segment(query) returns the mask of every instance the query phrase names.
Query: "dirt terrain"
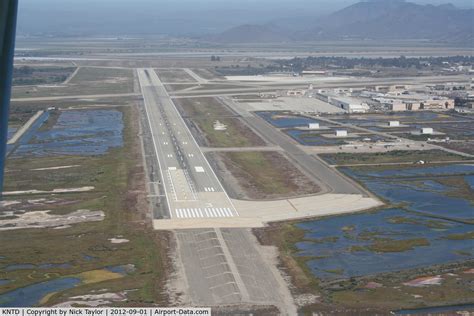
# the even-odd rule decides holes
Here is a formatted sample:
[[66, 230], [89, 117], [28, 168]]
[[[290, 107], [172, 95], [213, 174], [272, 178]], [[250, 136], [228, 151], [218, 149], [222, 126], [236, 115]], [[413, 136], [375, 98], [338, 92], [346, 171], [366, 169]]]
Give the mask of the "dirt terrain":
[[195, 83], [196, 81], [182, 69], [159, 69], [158, 68], [157, 73], [162, 81], [166, 83], [170, 82], [181, 83]]
[[444, 147], [469, 154], [474, 154], [474, 141], [458, 141], [460, 142], [455, 142], [443, 143], [442, 146]]
[[224, 116], [234, 116], [234, 114], [228, 110], [225, 106], [219, 99], [210, 97], [205, 97], [201, 98], [187, 98], [175, 99], [174, 102], [184, 117], [207, 116], [217, 117]]
[[205, 140], [204, 146], [211, 147], [240, 147], [263, 146], [267, 144], [249, 128], [238, 118], [220, 118], [218, 121], [226, 125], [226, 130], [214, 130], [214, 123], [218, 120], [213, 118], [196, 118], [192, 120], [192, 124], [197, 127], [197, 128]]
[[281, 154], [277, 152], [222, 152], [210, 154], [210, 160], [214, 162], [218, 171], [218, 175], [231, 196], [238, 199], [263, 200], [277, 199], [314, 194], [319, 192], [320, 188], [306, 177], [300, 170], [295, 167]]

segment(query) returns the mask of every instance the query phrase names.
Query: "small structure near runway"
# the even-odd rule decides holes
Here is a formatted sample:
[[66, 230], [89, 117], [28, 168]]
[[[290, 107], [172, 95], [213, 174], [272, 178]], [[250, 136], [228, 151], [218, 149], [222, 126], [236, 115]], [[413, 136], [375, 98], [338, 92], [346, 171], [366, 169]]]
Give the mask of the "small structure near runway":
[[227, 130], [227, 125], [224, 124], [217, 120], [214, 123], [213, 128], [214, 126], [214, 130], [219, 131], [223, 131]]
[[313, 130], [321, 129], [320, 128], [320, 124], [318, 123], [309, 123], [308, 125], [308, 129]]
[[433, 128], [428, 127], [424, 127], [420, 129], [420, 134], [427, 135], [432, 135], [434, 132]]
[[348, 134], [347, 130], [336, 130], [335, 132], [335, 136], [338, 137], [347, 137], [348, 135]]

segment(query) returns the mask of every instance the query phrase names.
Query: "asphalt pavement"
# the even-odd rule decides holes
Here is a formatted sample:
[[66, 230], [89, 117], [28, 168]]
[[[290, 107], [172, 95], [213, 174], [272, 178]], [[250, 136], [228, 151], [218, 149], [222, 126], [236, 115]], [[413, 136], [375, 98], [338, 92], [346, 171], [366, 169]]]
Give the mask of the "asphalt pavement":
[[186, 220], [204, 218], [230, 218], [239, 216], [219, 181], [176, 108], [159, 78], [153, 69], [139, 69], [138, 74], [145, 104], [146, 114], [151, 132], [153, 145], [160, 171], [169, 214], [169, 218]]

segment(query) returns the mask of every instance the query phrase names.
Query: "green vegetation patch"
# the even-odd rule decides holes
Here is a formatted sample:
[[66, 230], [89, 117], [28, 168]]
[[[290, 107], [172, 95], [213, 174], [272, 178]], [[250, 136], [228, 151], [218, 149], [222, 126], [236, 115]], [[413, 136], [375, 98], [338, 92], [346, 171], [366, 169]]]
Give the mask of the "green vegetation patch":
[[342, 275], [343, 275], [344, 271], [343, 269], [331, 269], [327, 270], [324, 270], [325, 272], [333, 274]]
[[444, 238], [451, 240], [467, 240], [474, 239], [474, 231], [469, 232], [460, 234], [452, 234], [448, 235], [445, 237]]
[[368, 250], [376, 252], [402, 252], [414, 249], [415, 247], [424, 246], [429, 246], [430, 244], [428, 240], [424, 238], [420, 238], [399, 240], [395, 240], [387, 238], [375, 238], [373, 243], [367, 247]]
[[[204, 136], [207, 146], [214, 147], [240, 147], [263, 146], [267, 144], [238, 118], [231, 117], [235, 115], [229, 110], [216, 98], [209, 98], [191, 98], [177, 99], [174, 101], [184, 117], [190, 117], [192, 122], [197, 126]], [[225, 128], [216, 130], [215, 125], [219, 122], [225, 126]]]
[[131, 79], [133, 85], [133, 69], [113, 68], [107, 68], [85, 67], [81, 67], [78, 72], [71, 81], [72, 84], [84, 84], [91, 81], [99, 82], [100, 81], [110, 81], [114, 80], [119, 81], [125, 81], [125, 79]]
[[[472, 303], [472, 292], [469, 285], [474, 280], [474, 275], [470, 274], [463, 274], [461, 269], [451, 271], [462, 274], [462, 281], [455, 275], [442, 275], [443, 281], [441, 285], [422, 287], [399, 287], [402, 283], [417, 277], [417, 275], [409, 272], [401, 274], [395, 274], [373, 279], [372, 281], [391, 285], [378, 288], [368, 289], [364, 287], [370, 279], [363, 282], [348, 289], [339, 291], [335, 291], [330, 294], [331, 303], [349, 309], [359, 309], [365, 313], [368, 307], [387, 311], [378, 314], [389, 314], [389, 310], [397, 310], [403, 308], [418, 308], [430, 306], [446, 306], [460, 304], [468, 304]], [[433, 271], [430, 275], [435, 275], [437, 271]], [[426, 276], [426, 273], [419, 276]]]
[[192, 117], [199, 116], [217, 117], [222, 116], [230, 116], [234, 114], [226, 108], [217, 98], [205, 97], [203, 98], [187, 98], [175, 99], [174, 101], [177, 106], [181, 108], [183, 115]]
[[405, 224], [420, 225], [424, 225], [430, 228], [434, 228], [441, 229], [447, 228], [449, 225], [448, 223], [435, 220], [419, 220], [414, 218], [399, 216], [395, 216], [397, 217], [392, 217], [388, 219], [389, 224], [390, 223], [397, 224]]
[[286, 194], [290, 193], [296, 189], [296, 185], [274, 162], [285, 158], [278, 153], [262, 152], [235, 152], [231, 153], [227, 153], [226, 155], [238, 169], [247, 175], [246, 179], [248, 180], [247, 186], [263, 192], [267, 194]]
[[71, 67], [63, 67], [45, 66], [41, 67], [22, 66], [18, 67], [15, 67], [13, 73], [13, 86], [35, 85], [46, 84], [55, 84], [64, 82], [75, 70], [77, 68]]
[[44, 108], [39, 108], [35, 106], [31, 105], [22, 106], [20, 107], [14, 104], [12, 104], [10, 109], [9, 120], [9, 127], [20, 127], [24, 125], [36, 112]]
[[295, 254], [299, 251], [296, 246], [296, 243], [305, 241], [305, 230], [299, 228], [293, 223], [280, 223], [271, 225], [263, 229], [255, 229], [254, 232], [257, 236], [262, 244], [267, 245], [276, 245], [279, 250], [279, 257], [285, 267], [289, 273], [292, 279], [292, 283], [296, 286], [296, 290], [304, 292], [309, 292], [317, 294], [318, 286], [318, 280], [312, 276], [310, 269], [307, 264], [307, 261], [317, 259], [322, 259], [324, 256], [316, 257], [295, 256]]
[[291, 164], [283, 155], [278, 152], [247, 152], [235, 152], [219, 153], [219, 157], [223, 162], [227, 170], [231, 173], [238, 183], [240, 187], [249, 199], [257, 199], [280, 198], [312, 194], [319, 192], [320, 188], [310, 180], [298, 169]]
[[334, 243], [338, 241], [339, 239], [339, 237], [335, 236], [328, 236], [328, 237], [313, 239], [308, 240], [309, 242], [316, 243], [321, 243], [319, 244], [326, 243]]
[[215, 130], [214, 125], [217, 120], [214, 118], [200, 117], [191, 120], [196, 123], [200, 130], [203, 132], [208, 144], [207, 145], [211, 147], [242, 147], [261, 146], [265, 145], [265, 142], [237, 118], [219, 118], [218, 121], [226, 126], [226, 130]]
[[468, 200], [474, 203], [474, 198], [473, 191], [470, 186], [466, 181], [464, 176], [451, 176], [449, 177], [440, 177], [436, 178], [436, 181], [445, 186], [449, 188], [449, 189], [446, 193], [448, 196], [460, 198]]
[[455, 254], [468, 257], [468, 256], [472, 256], [472, 253], [467, 251], [458, 250], [453, 252], [455, 253]]
[[474, 155], [474, 141], [472, 140], [468, 140], [464, 141], [459, 141], [455, 142], [441, 143], [440, 146], [459, 151], [473, 155]]
[[196, 81], [193, 77], [188, 74], [185, 70], [177, 68], [178, 69], [156, 69], [155, 71], [159, 77], [161, 81], [165, 83], [169, 82], [178, 83], [195, 83]]
[[40, 86], [24, 87], [15, 87], [13, 90], [13, 98], [48, 97], [74, 95], [92, 95], [126, 93], [132, 93], [134, 88], [133, 79], [133, 69], [127, 69], [103, 68], [86, 67], [82, 67], [67, 85], [59, 87], [44, 87]]
[[400, 151], [393, 151], [381, 153], [349, 153], [327, 154], [322, 154], [319, 156], [332, 164], [342, 165], [349, 164], [356, 164], [399, 163], [408, 163], [412, 162], [414, 163], [422, 160], [426, 162], [441, 161], [453, 161], [468, 160], [471, 158], [458, 155], [441, 150], [413, 151]]

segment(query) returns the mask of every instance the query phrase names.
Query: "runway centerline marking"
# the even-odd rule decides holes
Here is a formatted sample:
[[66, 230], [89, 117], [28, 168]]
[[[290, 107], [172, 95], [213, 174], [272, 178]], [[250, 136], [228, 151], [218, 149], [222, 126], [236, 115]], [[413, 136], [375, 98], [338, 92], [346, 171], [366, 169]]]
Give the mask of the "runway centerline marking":
[[192, 134], [160, 80], [153, 69], [139, 69], [138, 72], [148, 120], [152, 133], [156, 156], [159, 164], [169, 211], [169, 216], [180, 219], [187, 218], [232, 217], [234, 206], [218, 178]]

